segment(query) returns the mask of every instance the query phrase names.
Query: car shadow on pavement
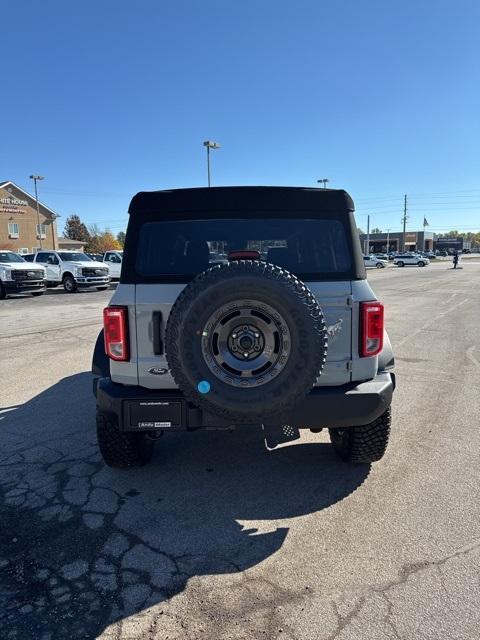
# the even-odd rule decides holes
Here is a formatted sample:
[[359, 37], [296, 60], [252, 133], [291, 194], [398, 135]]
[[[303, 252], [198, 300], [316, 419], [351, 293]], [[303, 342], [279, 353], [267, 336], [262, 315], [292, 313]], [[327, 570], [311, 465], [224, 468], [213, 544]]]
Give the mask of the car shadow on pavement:
[[0, 413], [1, 452], [0, 457], [0, 628], [4, 638], [96, 638], [109, 624], [165, 600], [182, 591], [191, 576], [242, 572], [279, 551], [289, 531], [285, 523], [267, 523], [269, 531], [261, 533], [262, 522], [243, 526], [239, 521], [261, 521], [280, 520], [319, 511], [345, 498], [363, 483], [369, 472], [369, 464], [351, 467], [336, 460], [328, 444], [295, 444], [269, 452], [264, 448], [261, 430], [246, 429], [229, 433], [207, 432], [169, 434], [158, 442], [153, 462], [145, 468], [126, 471], [112, 470], [104, 465], [97, 450], [94, 425], [94, 403], [89, 372], [67, 377], [20, 407]]

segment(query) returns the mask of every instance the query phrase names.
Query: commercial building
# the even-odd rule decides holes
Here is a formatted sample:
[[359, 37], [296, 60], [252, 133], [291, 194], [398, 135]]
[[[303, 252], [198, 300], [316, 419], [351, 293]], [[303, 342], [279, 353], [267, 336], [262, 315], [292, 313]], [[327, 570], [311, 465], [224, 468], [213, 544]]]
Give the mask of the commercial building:
[[62, 237], [58, 237], [58, 250], [79, 251], [84, 251], [85, 243], [86, 242], [74, 240]]
[[10, 181], [0, 181], [0, 248], [8, 249], [21, 254], [33, 253], [40, 249], [57, 249], [58, 247], [56, 219], [58, 215], [40, 201], [37, 213], [36, 198]]
[[466, 240], [461, 237], [437, 237], [435, 243], [435, 249], [438, 250], [456, 251], [461, 252], [471, 249], [471, 242]]
[[369, 248], [367, 248], [367, 234], [361, 234], [360, 238], [362, 249], [366, 254], [373, 253], [383, 253], [391, 251], [432, 251], [434, 247], [434, 236], [433, 232], [423, 231], [418, 231], [414, 232], [405, 232], [405, 238], [403, 232], [396, 232], [387, 234], [386, 232], [369, 234]]

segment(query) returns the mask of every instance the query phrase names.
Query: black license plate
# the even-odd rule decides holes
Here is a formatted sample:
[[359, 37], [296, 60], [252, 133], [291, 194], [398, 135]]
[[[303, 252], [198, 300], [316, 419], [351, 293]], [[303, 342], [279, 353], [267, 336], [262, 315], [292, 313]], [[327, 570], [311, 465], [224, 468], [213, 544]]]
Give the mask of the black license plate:
[[133, 401], [127, 402], [125, 414], [125, 428], [128, 430], [169, 430], [182, 428], [184, 425], [183, 414], [183, 402], [178, 400], [173, 401], [167, 399], [163, 400], [155, 400]]

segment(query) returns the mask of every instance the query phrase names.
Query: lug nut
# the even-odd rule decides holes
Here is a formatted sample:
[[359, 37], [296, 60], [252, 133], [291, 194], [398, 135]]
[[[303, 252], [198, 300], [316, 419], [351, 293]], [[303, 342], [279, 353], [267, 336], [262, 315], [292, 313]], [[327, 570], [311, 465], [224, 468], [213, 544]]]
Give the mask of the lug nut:
[[248, 353], [244, 353], [244, 357], [247, 358], [248, 358]]

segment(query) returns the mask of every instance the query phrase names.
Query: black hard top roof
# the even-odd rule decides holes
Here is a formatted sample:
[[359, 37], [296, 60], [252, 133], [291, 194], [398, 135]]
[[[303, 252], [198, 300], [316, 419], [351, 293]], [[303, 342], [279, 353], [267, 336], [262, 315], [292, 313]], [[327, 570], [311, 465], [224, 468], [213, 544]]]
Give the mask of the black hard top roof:
[[136, 193], [130, 204], [129, 211], [131, 215], [151, 215], [162, 218], [162, 214], [176, 214], [184, 218], [185, 214], [206, 213], [209, 217], [216, 213], [231, 214], [240, 213], [244, 215], [250, 212], [270, 212], [297, 213], [303, 211], [320, 215], [330, 215], [355, 211], [353, 202], [347, 191], [319, 188], [264, 186], [233, 186], [229, 187], [212, 187], [166, 190]]

